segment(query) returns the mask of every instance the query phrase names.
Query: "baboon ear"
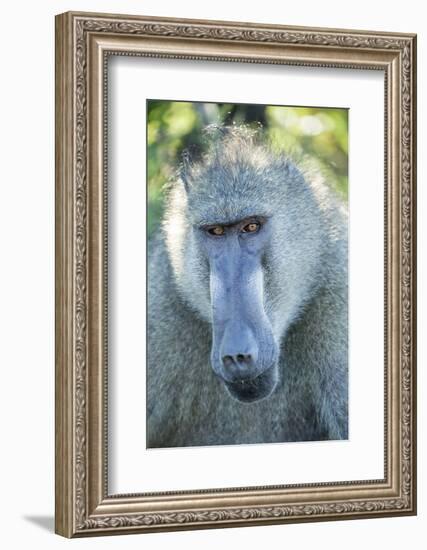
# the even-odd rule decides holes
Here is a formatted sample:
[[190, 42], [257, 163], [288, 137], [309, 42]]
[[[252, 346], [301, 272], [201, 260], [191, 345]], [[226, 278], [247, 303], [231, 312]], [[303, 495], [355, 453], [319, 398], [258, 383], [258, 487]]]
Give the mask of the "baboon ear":
[[186, 192], [189, 193], [190, 183], [190, 174], [192, 166], [193, 165], [190, 152], [186, 149], [182, 154], [182, 160], [179, 171], [179, 176], [184, 186]]

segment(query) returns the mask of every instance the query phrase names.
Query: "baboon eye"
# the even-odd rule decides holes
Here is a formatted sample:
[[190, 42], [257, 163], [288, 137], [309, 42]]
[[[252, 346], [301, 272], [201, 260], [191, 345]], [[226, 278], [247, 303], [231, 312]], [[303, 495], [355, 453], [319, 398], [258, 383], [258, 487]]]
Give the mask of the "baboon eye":
[[258, 231], [260, 227], [260, 223], [258, 222], [251, 222], [242, 228], [242, 232], [247, 233], [254, 233]]
[[216, 226], [208, 229], [208, 232], [212, 235], [216, 236], [220, 236], [224, 235], [225, 231], [225, 230], [223, 226]]

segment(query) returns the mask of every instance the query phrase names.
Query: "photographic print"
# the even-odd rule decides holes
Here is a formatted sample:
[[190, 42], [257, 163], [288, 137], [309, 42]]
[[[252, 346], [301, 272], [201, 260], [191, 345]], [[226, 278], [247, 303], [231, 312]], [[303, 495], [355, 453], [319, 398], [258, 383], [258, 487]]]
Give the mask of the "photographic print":
[[148, 263], [147, 442], [149, 448], [336, 440], [348, 439], [348, 258], [347, 252], [348, 206], [348, 109], [340, 108], [187, 102], [149, 99], [147, 103], [147, 165], [148, 196], [147, 207]]

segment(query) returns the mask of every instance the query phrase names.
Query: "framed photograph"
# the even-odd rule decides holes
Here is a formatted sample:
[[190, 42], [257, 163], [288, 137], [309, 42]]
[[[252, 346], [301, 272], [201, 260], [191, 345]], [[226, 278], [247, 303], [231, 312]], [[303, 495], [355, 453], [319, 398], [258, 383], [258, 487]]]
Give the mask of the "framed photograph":
[[56, 17], [56, 533], [68, 537], [406, 515], [416, 514], [416, 208], [416, 35], [409, 34], [326, 29], [69, 12]]

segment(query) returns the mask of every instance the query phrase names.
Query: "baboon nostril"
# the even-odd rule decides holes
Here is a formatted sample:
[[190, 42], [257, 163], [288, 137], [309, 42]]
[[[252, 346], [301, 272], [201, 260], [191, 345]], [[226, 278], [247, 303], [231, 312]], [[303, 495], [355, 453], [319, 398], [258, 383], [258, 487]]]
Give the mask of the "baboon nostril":
[[251, 364], [252, 360], [252, 356], [249, 354], [238, 354], [236, 355], [226, 355], [222, 357], [222, 361], [224, 365], [224, 366], [229, 367], [233, 365], [249, 366]]
[[238, 354], [237, 357], [237, 361], [239, 364], [243, 364], [249, 366], [251, 365], [252, 361], [252, 356], [249, 354]]
[[229, 367], [233, 365], [234, 363], [233, 358], [231, 355], [227, 355], [222, 357], [222, 361], [225, 367]]

